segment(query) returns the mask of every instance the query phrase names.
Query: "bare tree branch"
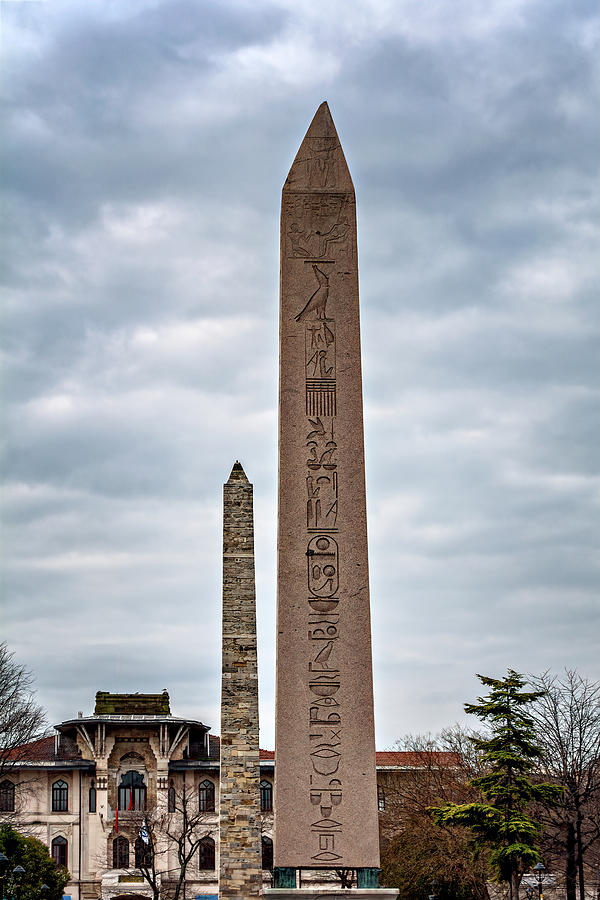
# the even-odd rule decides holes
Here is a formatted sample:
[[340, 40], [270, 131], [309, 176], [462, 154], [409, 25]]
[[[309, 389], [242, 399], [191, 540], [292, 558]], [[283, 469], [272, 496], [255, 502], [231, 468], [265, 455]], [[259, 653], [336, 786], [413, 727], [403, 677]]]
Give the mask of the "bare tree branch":
[[[123, 816], [121, 830], [127, 834], [135, 849], [135, 871], [142, 875], [152, 890], [154, 900], [165, 895], [165, 883], [169, 884], [169, 896], [174, 900], [178, 900], [184, 888], [189, 867], [197, 858], [200, 845], [203, 839], [211, 835], [206, 812], [198, 808], [196, 792], [187, 788], [184, 781], [178, 790], [172, 789], [171, 801], [167, 808], [162, 805], [149, 806], [144, 810], [132, 811]], [[177, 867], [170, 867], [168, 860], [174, 850], [177, 860]]]
[[23, 761], [23, 753], [15, 753], [17, 749], [41, 737], [47, 724], [45, 712], [41, 706], [36, 703], [32, 687], [33, 677], [28, 668], [14, 661], [14, 653], [8, 649], [6, 643], [0, 643], [0, 780], [18, 762]]
[[400, 900], [412, 898], [426, 898], [433, 892], [439, 897], [457, 896], [487, 900], [486, 861], [482, 854], [475, 860], [469, 833], [464, 829], [443, 827], [433, 823], [428, 811], [432, 805], [450, 802], [470, 802], [477, 795], [469, 785], [470, 779], [481, 773], [478, 756], [470, 739], [474, 733], [456, 726], [445, 730], [439, 735], [407, 735], [397, 743], [397, 749], [406, 753], [404, 769], [382, 773], [381, 785], [383, 789], [385, 809], [380, 813], [383, 883], [400, 888]]
[[32, 687], [33, 677], [28, 669], [14, 660], [14, 653], [8, 649], [6, 643], [0, 643], [0, 783], [4, 783], [1, 797], [0, 818], [3, 822], [17, 821], [22, 807], [39, 782], [39, 777], [30, 770], [25, 778], [24, 770], [16, 771], [28, 757], [28, 749], [34, 757], [34, 748], [29, 746], [43, 735], [47, 724], [44, 709], [36, 703]]
[[536, 742], [541, 747], [540, 774], [545, 778], [550, 778], [564, 787], [562, 801], [554, 808], [546, 807], [542, 809], [545, 826], [545, 849], [547, 857], [564, 868], [567, 900], [576, 900], [578, 886], [580, 900], [584, 899], [586, 878], [596, 872], [600, 863], [600, 684], [586, 680], [575, 669], [566, 669], [561, 677], [547, 673], [529, 679], [534, 688], [544, 692], [533, 708], [532, 716], [536, 729]]

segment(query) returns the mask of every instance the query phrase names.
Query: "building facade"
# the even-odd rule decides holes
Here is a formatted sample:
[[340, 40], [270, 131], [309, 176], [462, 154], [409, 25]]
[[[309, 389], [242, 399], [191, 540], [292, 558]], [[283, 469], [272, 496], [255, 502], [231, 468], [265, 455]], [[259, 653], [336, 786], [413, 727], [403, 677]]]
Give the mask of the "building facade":
[[[66, 866], [72, 876], [66, 891], [74, 900], [111, 899], [115, 897], [152, 894], [150, 887], [139, 871], [146, 845], [144, 837], [152, 828], [156, 834], [158, 881], [160, 889], [171, 890], [179, 876], [176, 842], [167, 838], [166, 830], [175, 835], [189, 828], [189, 838], [199, 845], [186, 872], [185, 898], [217, 893], [218, 851], [219, 742], [202, 722], [172, 716], [167, 691], [157, 695], [118, 695], [98, 692], [94, 714], [65, 721], [55, 727], [55, 734], [23, 747], [0, 784], [0, 815], [23, 831], [45, 842], [57, 864]], [[268, 884], [272, 831], [273, 761], [266, 760], [261, 781], [266, 874]], [[184, 803], [187, 825], [181, 824]]]
[[[219, 740], [203, 722], [172, 716], [167, 691], [156, 695], [97, 693], [94, 714], [65, 721], [55, 727], [55, 734], [23, 747], [0, 782], [0, 817], [46, 844], [57, 864], [67, 867], [72, 877], [65, 891], [74, 900], [111, 900], [152, 896], [152, 889], [141, 873], [149, 831], [156, 841], [157, 886], [164, 895], [172, 896], [180, 871], [176, 839], [188, 827], [189, 839], [198, 845], [187, 868], [182, 899], [201, 898], [218, 894], [219, 848]], [[263, 882], [270, 885], [273, 862], [273, 788], [275, 759], [273, 751], [261, 751], [260, 782]], [[379, 811], [384, 813], [389, 780], [405, 767], [409, 754], [377, 753]], [[184, 811], [187, 825], [182, 824]]]

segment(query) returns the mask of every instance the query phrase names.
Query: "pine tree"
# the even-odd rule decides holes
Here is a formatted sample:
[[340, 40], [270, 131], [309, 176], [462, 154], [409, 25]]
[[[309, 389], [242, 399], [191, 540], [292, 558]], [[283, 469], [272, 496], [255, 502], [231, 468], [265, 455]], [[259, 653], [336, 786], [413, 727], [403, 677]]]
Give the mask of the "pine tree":
[[524, 871], [540, 859], [537, 846], [542, 828], [541, 824], [530, 817], [526, 811], [535, 800], [550, 803], [560, 798], [561, 788], [550, 783], [533, 783], [529, 776], [542, 753], [534, 741], [534, 724], [526, 708], [541, 696], [540, 692], [524, 692], [526, 682], [520, 674], [510, 669], [502, 680], [478, 675], [482, 684], [490, 689], [488, 695], [478, 698], [477, 704], [465, 704], [465, 712], [476, 716], [489, 727], [489, 737], [471, 738], [485, 770], [483, 775], [472, 780], [470, 784], [481, 792], [481, 801], [463, 804], [448, 803], [440, 807], [432, 807], [430, 812], [436, 824], [464, 826], [473, 833], [475, 854], [487, 849], [494, 877], [509, 884], [511, 900], [518, 900], [519, 885]]

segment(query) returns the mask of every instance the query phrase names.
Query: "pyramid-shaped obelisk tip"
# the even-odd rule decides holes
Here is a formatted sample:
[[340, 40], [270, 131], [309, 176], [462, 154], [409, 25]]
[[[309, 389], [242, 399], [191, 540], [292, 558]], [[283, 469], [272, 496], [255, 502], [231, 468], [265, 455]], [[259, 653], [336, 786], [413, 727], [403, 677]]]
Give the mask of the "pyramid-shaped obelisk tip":
[[234, 481], [249, 483], [248, 479], [240, 462], [236, 461], [233, 466], [227, 483]]
[[318, 108], [303, 139], [287, 177], [283, 190], [293, 190], [323, 192], [354, 192], [353, 184], [331, 113], [327, 101], [323, 101]]
[[331, 137], [339, 140], [327, 101], [323, 101], [318, 108], [308, 129], [306, 136], [315, 137]]

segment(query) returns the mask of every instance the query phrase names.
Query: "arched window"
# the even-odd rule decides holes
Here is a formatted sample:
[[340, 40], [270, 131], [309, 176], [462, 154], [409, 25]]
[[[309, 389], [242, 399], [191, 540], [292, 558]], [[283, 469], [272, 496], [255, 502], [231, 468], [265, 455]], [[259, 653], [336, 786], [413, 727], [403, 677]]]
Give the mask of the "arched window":
[[152, 865], [152, 848], [149, 842], [147, 844], [140, 835], [139, 835], [134, 844], [135, 856], [135, 868], [150, 868]]
[[96, 790], [93, 781], [89, 789], [89, 795], [88, 808], [90, 813], [96, 813]]
[[378, 809], [380, 811], [385, 811], [385, 794], [383, 789], [379, 784], [377, 787]]
[[264, 779], [260, 781], [260, 803], [262, 811], [270, 811], [273, 807], [273, 790], [271, 782]]
[[168, 791], [168, 812], [175, 812], [176, 808], [176, 794], [174, 786], [172, 779]]
[[266, 836], [262, 838], [262, 869], [273, 869], [273, 840]]
[[66, 839], [62, 836], [58, 836], [52, 840], [51, 847], [51, 854], [54, 861], [57, 866], [62, 866], [67, 867], [68, 857], [67, 851], [68, 843]]
[[211, 837], [207, 836], [199, 842], [199, 869], [202, 871], [215, 869], [215, 842]]
[[199, 786], [199, 810], [204, 812], [215, 811], [215, 790], [214, 783], [207, 779], [204, 779]]
[[60, 780], [53, 783], [52, 788], [52, 811], [59, 811], [63, 812], [68, 811], [68, 786], [66, 782], [62, 780]]
[[120, 835], [113, 840], [113, 868], [118, 869], [129, 868], [129, 841], [124, 836]]
[[14, 812], [15, 808], [15, 788], [14, 783], [5, 778], [0, 784], [0, 812]]
[[118, 793], [118, 808], [120, 811], [133, 810], [141, 810], [145, 809], [146, 801], [146, 790], [143, 775], [136, 771], [129, 771], [122, 776]]

